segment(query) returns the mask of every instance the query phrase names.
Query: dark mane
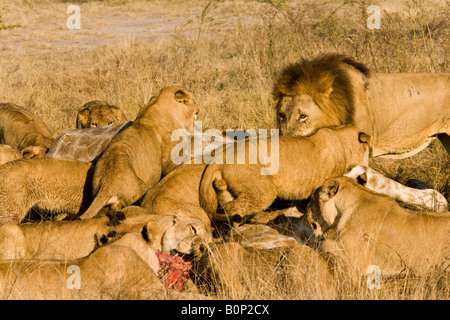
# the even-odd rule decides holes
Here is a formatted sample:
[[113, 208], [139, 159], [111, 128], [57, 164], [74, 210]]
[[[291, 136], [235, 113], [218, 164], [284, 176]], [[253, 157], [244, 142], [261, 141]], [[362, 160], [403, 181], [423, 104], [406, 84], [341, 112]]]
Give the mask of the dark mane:
[[366, 77], [370, 77], [370, 71], [365, 65], [356, 61], [352, 58], [341, 54], [325, 54], [317, 57], [311, 60], [302, 59], [299, 63], [292, 64], [283, 69], [280, 76], [275, 83], [272, 94], [276, 102], [284, 95], [291, 96], [301, 94], [307, 94], [313, 97], [319, 107], [324, 112], [332, 114], [337, 117], [342, 124], [348, 124], [353, 122], [354, 106], [354, 91], [348, 71], [348, 67], [352, 67]]

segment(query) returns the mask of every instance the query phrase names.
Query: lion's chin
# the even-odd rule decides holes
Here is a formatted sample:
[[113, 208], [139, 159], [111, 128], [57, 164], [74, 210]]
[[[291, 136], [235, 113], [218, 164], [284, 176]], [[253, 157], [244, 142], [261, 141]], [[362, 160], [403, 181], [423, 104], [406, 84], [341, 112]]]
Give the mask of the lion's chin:
[[286, 134], [286, 131], [280, 133], [281, 135], [294, 136], [294, 137], [297, 136], [297, 137], [306, 136], [312, 135], [315, 131], [314, 129], [309, 129], [311, 130], [297, 130], [293, 132], [287, 132]]

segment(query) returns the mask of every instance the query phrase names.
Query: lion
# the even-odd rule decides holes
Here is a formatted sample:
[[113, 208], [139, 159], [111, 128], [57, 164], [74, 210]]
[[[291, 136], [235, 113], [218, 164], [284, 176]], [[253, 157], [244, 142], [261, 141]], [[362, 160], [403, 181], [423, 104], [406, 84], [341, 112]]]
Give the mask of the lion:
[[26, 240], [21, 229], [17, 224], [10, 223], [0, 224], [0, 260], [9, 259], [22, 259], [27, 257], [28, 253], [27, 251]]
[[[206, 165], [203, 153], [208, 151], [211, 147], [207, 144], [202, 146], [201, 150], [194, 150], [195, 140], [191, 142], [191, 156], [187, 162], [179, 165], [169, 173], [162, 178], [156, 185], [149, 189], [142, 199], [140, 206], [154, 213], [174, 215], [181, 207], [188, 210], [192, 216], [202, 219], [209, 226], [211, 222], [207, 214], [201, 207], [199, 203], [199, 196], [198, 192], [201, 178]], [[222, 141], [216, 136], [214, 142], [218, 144], [216, 150], [221, 149], [227, 145], [232, 144], [236, 141], [225, 134], [227, 133], [222, 133]], [[207, 133], [203, 132], [201, 138], [211, 139]], [[196, 163], [197, 158], [201, 158], [201, 163]], [[196, 137], [191, 137], [192, 140]]]
[[276, 102], [277, 120], [281, 135], [309, 135], [319, 128], [337, 125], [352, 124], [372, 137], [373, 157], [383, 157], [397, 159], [413, 156], [425, 148], [438, 136], [446, 149], [450, 154], [450, 115], [449, 100], [450, 74], [395, 74], [371, 73], [365, 65], [346, 56], [338, 54], [327, 54], [318, 56], [311, 60], [304, 59], [283, 69], [280, 75], [274, 84], [273, 95]]
[[[367, 163], [370, 151], [369, 142], [371, 138], [353, 126], [343, 126], [332, 129], [328, 128], [319, 129], [314, 135], [307, 137], [279, 137], [278, 148], [271, 146], [271, 155], [278, 154], [278, 159], [272, 160], [271, 167], [276, 163], [278, 169], [276, 173], [264, 171], [268, 163], [260, 154], [257, 158], [258, 164], [238, 164], [235, 158], [234, 164], [228, 163], [221, 164], [211, 163], [205, 169], [200, 185], [200, 203], [203, 209], [207, 211], [211, 218], [216, 214], [218, 206], [218, 199], [213, 184], [215, 180], [223, 179], [235, 199], [225, 204], [224, 213], [234, 221], [240, 221], [269, 207], [276, 198], [291, 200], [306, 199], [326, 178], [344, 174], [356, 165]], [[247, 139], [245, 147], [249, 152], [251, 141]], [[267, 145], [272, 145], [272, 138], [267, 137]], [[259, 149], [262, 148], [260, 138]]]
[[161, 299], [167, 295], [166, 290], [159, 280], [153, 268], [159, 263], [152, 247], [151, 231], [146, 231], [146, 238], [142, 235], [140, 239], [102, 246], [87, 256], [78, 259], [66, 260], [45, 260], [41, 259], [9, 260], [0, 261], [0, 295], [2, 299], [131, 299]]
[[18, 150], [17, 149], [5, 144], [0, 144], [0, 166], [4, 164], [5, 163], [19, 159], [22, 157]]
[[159, 182], [153, 187], [149, 189], [143, 198], [140, 206], [151, 212], [166, 215], [173, 215], [181, 208], [188, 210], [192, 216], [196, 217], [202, 220], [206, 225], [210, 226], [210, 220], [207, 213], [200, 207], [199, 200], [198, 190], [203, 171], [206, 166], [205, 164], [182, 164], [169, 173]]
[[133, 204], [144, 195], [147, 190], [153, 186], [160, 180], [162, 175], [168, 174], [173, 168], [171, 157], [171, 150], [175, 143], [171, 140], [172, 132], [178, 129], [185, 130], [193, 134], [194, 130], [194, 119], [198, 112], [198, 108], [193, 99], [192, 94], [179, 86], [164, 87], [157, 95], [150, 99], [147, 105], [141, 109], [133, 123], [127, 128], [115, 136], [96, 163], [93, 174], [93, 191], [94, 199], [91, 205], [82, 216], [83, 219], [90, 218], [98, 214], [103, 207], [108, 206], [114, 210], [119, 210], [123, 207]]
[[338, 256], [343, 256], [350, 266], [350, 270], [354, 270], [359, 275], [363, 274], [368, 266], [375, 265], [379, 267], [383, 275], [392, 275], [397, 274], [406, 269], [418, 274], [439, 266], [445, 268], [449, 261], [448, 258], [450, 238], [450, 212], [444, 213], [426, 212], [414, 213], [402, 207], [393, 199], [387, 196], [376, 193], [358, 184], [355, 180], [348, 177], [334, 177], [326, 180], [314, 193], [307, 207], [308, 216], [315, 234], [319, 236], [324, 234], [329, 230], [335, 230], [337, 234], [336, 252]]
[[444, 212], [448, 211], [448, 203], [444, 196], [435, 190], [427, 188], [423, 189], [410, 188], [388, 178], [368, 167], [364, 166], [357, 166], [345, 175], [358, 181], [358, 183], [373, 191], [390, 196], [396, 200], [415, 207], [418, 208], [439, 212]]
[[13, 103], [0, 103], [0, 143], [8, 145], [19, 150], [24, 158], [40, 158], [50, 147], [54, 140], [47, 126], [40, 118], [21, 107]]
[[132, 121], [128, 121], [115, 126], [105, 126], [83, 129], [70, 129], [59, 134], [52, 145], [43, 158], [59, 158], [72, 159], [84, 162], [92, 162], [98, 158], [106, 148], [114, 137], [120, 132], [124, 130], [131, 125]]
[[[117, 230], [118, 236], [103, 235], [96, 233], [99, 243], [97, 248], [87, 256], [78, 259], [60, 260], [31, 259], [0, 262], [0, 283], [5, 294], [1, 298], [16, 299], [22, 298], [43, 299], [106, 299], [110, 298], [121, 299], [153, 299], [157, 298], [156, 293], [165, 293], [156, 275], [160, 270], [158, 252], [172, 252], [183, 255], [194, 255], [199, 252], [201, 243], [209, 243], [210, 239], [201, 220], [186, 215], [181, 212], [174, 216], [170, 216], [146, 214], [147, 222], [132, 230]], [[69, 269], [79, 269], [80, 287], [76, 290], [69, 290], [70, 278]], [[134, 211], [127, 218], [142, 220], [143, 215]], [[79, 223], [85, 223], [93, 219], [89, 219]], [[26, 293], [20, 291], [27, 287]]]
[[64, 159], [20, 159], [18, 160], [6, 163], [0, 167], [0, 178], [2, 182], [0, 185], [0, 224], [5, 223], [18, 223], [24, 219], [31, 208], [35, 208], [44, 211], [48, 211], [56, 215], [60, 213], [69, 214], [77, 214], [84, 211], [91, 201], [91, 165], [74, 160]]
[[111, 105], [104, 101], [99, 101], [95, 100], [86, 103], [78, 110], [76, 122], [76, 128], [80, 129], [89, 128], [93, 128], [103, 126], [115, 126], [123, 123], [127, 121], [127, 118], [124, 112], [118, 107], [114, 105]]
[[202, 219], [194, 216], [188, 209], [182, 208], [177, 209], [174, 214], [167, 214], [151, 213], [148, 209], [136, 206], [129, 206], [122, 209], [122, 213], [129, 219], [135, 219], [145, 215], [146, 221], [153, 222], [157, 225], [160, 231], [159, 235], [154, 236], [155, 241], [161, 245], [160, 251], [167, 252], [173, 251], [183, 255], [191, 255], [200, 258], [204, 252], [205, 246], [212, 242], [212, 231], [209, 225], [205, 223]]
[[[9, 223], [0, 226], [0, 251], [3, 259], [15, 259], [19, 258], [40, 259], [73, 259], [82, 257], [87, 255], [95, 249], [98, 243], [95, 234], [109, 234], [122, 233], [136, 231], [144, 225], [148, 220], [143, 217], [139, 217], [142, 219], [128, 219], [121, 221], [127, 217], [116, 215], [109, 215], [93, 219], [68, 221], [45, 221], [30, 223], [22, 223], [18, 225]], [[13, 254], [11, 240], [18, 244], [15, 247], [20, 249], [20, 254]], [[4, 240], [8, 234], [8, 241]]]

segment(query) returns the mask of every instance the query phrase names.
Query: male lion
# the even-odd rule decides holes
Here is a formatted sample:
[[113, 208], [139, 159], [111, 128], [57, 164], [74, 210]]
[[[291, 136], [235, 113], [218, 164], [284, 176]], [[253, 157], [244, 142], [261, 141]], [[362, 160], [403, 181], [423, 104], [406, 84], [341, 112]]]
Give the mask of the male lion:
[[0, 143], [10, 145], [10, 146], [19, 150], [24, 158], [28, 158], [41, 157], [52, 144], [54, 140], [46, 124], [37, 116], [17, 105], [13, 103], [0, 103]]
[[[265, 167], [264, 159], [258, 154], [257, 164], [238, 164], [235, 157], [234, 164], [227, 163], [223, 164], [214, 163], [207, 165], [200, 184], [200, 204], [212, 218], [217, 211], [218, 203], [218, 198], [213, 184], [215, 180], [223, 179], [226, 183], [228, 190], [236, 199], [224, 204], [224, 213], [233, 220], [254, 214], [268, 208], [277, 197], [281, 199], [290, 200], [306, 199], [326, 178], [344, 174], [354, 166], [367, 163], [369, 155], [369, 143], [370, 137], [363, 133], [353, 126], [344, 126], [333, 129], [323, 127], [310, 137], [279, 137], [279, 148], [269, 148], [272, 155], [278, 153], [278, 172], [268, 175], [263, 175], [260, 169]], [[250, 150], [251, 143], [248, 139], [245, 143], [246, 150]], [[267, 138], [269, 146], [273, 138]], [[261, 139], [258, 147], [262, 148]]]
[[124, 206], [133, 204], [161, 179], [161, 175], [166, 175], [173, 167], [171, 156], [171, 151], [175, 143], [171, 140], [172, 132], [177, 129], [187, 129], [192, 135], [194, 131], [194, 119], [199, 110], [193, 99], [192, 94], [180, 87], [173, 86], [164, 88], [141, 109], [133, 123], [127, 128], [114, 137], [95, 165], [93, 177], [93, 193], [95, 197], [89, 209], [83, 214], [82, 218], [90, 218], [96, 215], [104, 207], [108, 205], [114, 210], [119, 210]]
[[64, 159], [20, 159], [18, 160], [6, 163], [0, 167], [0, 179], [2, 182], [0, 185], [0, 224], [5, 223], [19, 223], [27, 214], [30, 209], [34, 207], [57, 214], [57, 213], [76, 214], [85, 209], [91, 200], [91, 176], [90, 172], [91, 165], [74, 160]]
[[379, 267], [382, 274], [395, 274], [406, 268], [418, 273], [428, 271], [431, 267], [448, 264], [448, 258], [450, 238], [450, 214], [429, 212], [413, 213], [399, 206], [395, 200], [387, 196], [378, 194], [360, 185], [354, 180], [348, 177], [338, 177], [327, 179], [314, 193], [308, 205], [308, 215], [315, 233], [318, 237], [329, 229], [336, 229], [339, 247], [343, 250], [341, 255], [338, 250], [334, 253], [345, 258], [358, 274], [363, 274], [369, 265], [375, 265]]
[[319, 56], [311, 60], [304, 59], [298, 63], [287, 66], [275, 83], [273, 91], [278, 116], [277, 119], [282, 135], [308, 135], [319, 128], [345, 124], [352, 124], [372, 137], [373, 157], [379, 156], [398, 159], [412, 156], [425, 148], [437, 135], [450, 154], [450, 113], [449, 102], [450, 74], [370, 74], [367, 67], [349, 57], [337, 54], [328, 54]]
[[108, 104], [107, 102], [94, 100], [96, 101], [91, 101], [83, 105], [78, 111], [76, 123], [76, 128], [80, 129], [87, 128], [91, 128], [103, 126], [115, 126], [127, 121], [127, 118], [124, 112], [117, 106]]

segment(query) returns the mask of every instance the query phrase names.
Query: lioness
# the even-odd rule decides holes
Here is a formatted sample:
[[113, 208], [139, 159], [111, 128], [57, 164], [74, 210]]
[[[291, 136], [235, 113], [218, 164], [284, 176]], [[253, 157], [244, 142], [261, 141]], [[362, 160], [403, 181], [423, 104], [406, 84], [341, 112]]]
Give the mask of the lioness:
[[282, 135], [308, 135], [319, 128], [347, 124], [352, 124], [371, 136], [374, 157], [403, 158], [411, 156], [424, 149], [437, 135], [450, 154], [450, 109], [448, 105], [450, 82], [450, 74], [385, 74], [379, 73], [371, 74], [366, 66], [348, 57], [338, 54], [328, 54], [319, 56], [311, 60], [304, 59], [283, 69], [273, 88], [273, 95], [276, 102], [277, 120]]
[[43, 158], [61, 158], [72, 159], [84, 162], [91, 162], [101, 155], [114, 137], [120, 132], [131, 125], [132, 121], [130, 121], [114, 126], [103, 126], [85, 129], [70, 129], [59, 134], [50, 148]]
[[115, 126], [123, 123], [127, 121], [127, 118], [125, 114], [121, 109], [114, 105], [111, 105], [104, 101], [91, 101], [85, 104], [78, 110], [76, 122], [76, 128], [80, 129], [87, 128], [93, 128], [103, 126]]
[[94, 216], [104, 207], [108, 205], [114, 210], [118, 210], [124, 206], [130, 205], [137, 201], [149, 188], [153, 186], [161, 179], [161, 175], [166, 174], [173, 168], [171, 157], [171, 151], [174, 144], [171, 140], [172, 132], [177, 129], [186, 129], [192, 134], [194, 130], [194, 119], [198, 112], [198, 108], [193, 99], [192, 94], [180, 87], [165, 87], [155, 97], [151, 98], [147, 105], [139, 112], [134, 122], [127, 128], [114, 137], [95, 165], [93, 179], [93, 193], [95, 197], [89, 209], [83, 214], [82, 218], [90, 218]]
[[72, 260], [0, 260], [0, 298], [5, 299], [147, 299], [164, 298], [165, 290], [157, 277], [154, 269], [158, 264], [158, 260], [154, 251], [151, 233], [155, 232], [145, 227], [141, 236], [131, 240], [101, 247], [86, 257]]
[[151, 212], [160, 214], [173, 215], [181, 208], [187, 209], [194, 216], [203, 220], [206, 225], [210, 225], [210, 220], [206, 212], [200, 206], [199, 201], [198, 190], [203, 171], [206, 166], [205, 164], [183, 164], [172, 171], [146, 193], [142, 201], [141, 206]]
[[[158, 298], [157, 293], [161, 294], [165, 292], [156, 277], [160, 267], [156, 251], [173, 252], [180, 254], [195, 255], [201, 259], [203, 253], [198, 251], [203, 243], [209, 243], [211, 239], [201, 220], [187, 216], [181, 212], [174, 217], [147, 214], [148, 221], [133, 233], [118, 229], [118, 233], [125, 231], [125, 233], [109, 243], [110, 239], [106, 238], [107, 246], [100, 243], [101, 247], [85, 257], [71, 260], [49, 260], [39, 259], [0, 261], [0, 297], [4, 299], [105, 299], [111, 298], [118, 299], [127, 299]], [[80, 270], [75, 273], [79, 278], [79, 287], [73, 290], [74, 281], [69, 270]], [[131, 219], [137, 219], [135, 215], [130, 215]], [[99, 235], [100, 242], [105, 241]]]
[[0, 185], [0, 224], [5, 223], [19, 223], [26, 216], [28, 211], [33, 207], [54, 213], [76, 214], [85, 210], [91, 200], [91, 165], [74, 160], [64, 159], [20, 159], [0, 165], [0, 179], [2, 182]]
[[50, 147], [54, 140], [46, 124], [37, 116], [17, 105], [13, 103], [0, 103], [0, 143], [10, 145], [10, 146], [19, 150], [24, 158], [28, 158], [41, 157], [47, 150]]
[[[370, 137], [363, 133], [353, 126], [344, 126], [332, 129], [323, 127], [310, 137], [279, 137], [279, 145], [278, 150], [272, 148], [271, 154], [278, 153], [279, 159], [275, 160], [278, 164], [278, 170], [275, 174], [263, 175], [261, 169], [266, 167], [259, 154], [256, 164], [237, 164], [236, 157], [233, 164], [209, 164], [206, 168], [200, 184], [200, 204], [212, 217], [217, 210], [218, 200], [213, 184], [215, 180], [224, 179], [229, 190], [236, 199], [225, 204], [224, 210], [226, 215], [235, 219], [243, 218], [268, 208], [277, 197], [286, 200], [306, 199], [326, 178], [343, 174], [355, 166], [363, 163], [367, 163], [369, 155], [369, 143]], [[246, 150], [250, 150], [250, 142], [246, 140]]]
[[395, 274], [406, 268], [419, 274], [434, 266], [441, 266], [449, 263], [448, 257], [450, 240], [450, 213], [413, 213], [399, 206], [395, 200], [387, 196], [378, 194], [360, 185], [354, 180], [348, 177], [329, 178], [314, 193], [308, 205], [308, 215], [315, 233], [318, 237], [329, 229], [335, 229], [337, 233], [338, 244], [343, 250], [341, 255], [339, 250], [335, 253], [346, 258], [349, 264], [354, 267], [358, 274], [363, 274], [369, 265], [375, 265], [379, 267], [382, 274]]

